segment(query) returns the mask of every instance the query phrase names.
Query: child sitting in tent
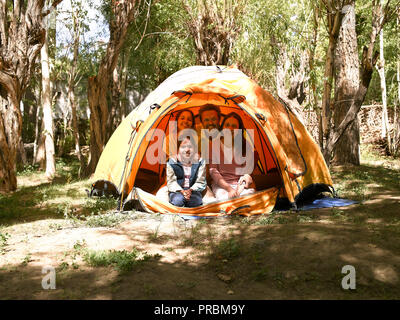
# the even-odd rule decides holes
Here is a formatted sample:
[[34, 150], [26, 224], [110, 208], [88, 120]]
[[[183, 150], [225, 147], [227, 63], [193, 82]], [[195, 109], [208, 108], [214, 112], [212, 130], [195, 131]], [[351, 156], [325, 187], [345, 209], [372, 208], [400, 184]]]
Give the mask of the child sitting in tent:
[[198, 149], [194, 138], [190, 134], [178, 142], [178, 152], [176, 156], [173, 156], [168, 159], [166, 172], [167, 178], [167, 185], [169, 193], [169, 200], [171, 204], [180, 207], [197, 207], [202, 205], [202, 191], [204, 191], [206, 187], [206, 180], [205, 161], [199, 157], [198, 153], [194, 151]]

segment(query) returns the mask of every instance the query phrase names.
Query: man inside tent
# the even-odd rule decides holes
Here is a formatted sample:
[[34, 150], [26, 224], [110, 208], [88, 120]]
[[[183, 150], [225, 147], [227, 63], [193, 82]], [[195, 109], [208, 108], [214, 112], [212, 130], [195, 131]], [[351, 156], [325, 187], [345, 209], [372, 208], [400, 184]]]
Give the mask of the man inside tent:
[[212, 145], [212, 140], [218, 137], [220, 129], [221, 115], [220, 109], [215, 105], [208, 104], [201, 107], [199, 114], [201, 125], [198, 131], [199, 143], [199, 150], [203, 159], [205, 159], [207, 164], [211, 163], [210, 162], [212, 153], [210, 152]]

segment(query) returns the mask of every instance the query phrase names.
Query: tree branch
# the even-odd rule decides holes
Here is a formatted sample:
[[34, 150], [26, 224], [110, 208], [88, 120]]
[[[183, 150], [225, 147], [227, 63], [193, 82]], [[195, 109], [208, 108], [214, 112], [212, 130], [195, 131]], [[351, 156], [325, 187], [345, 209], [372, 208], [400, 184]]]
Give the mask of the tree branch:
[[43, 18], [49, 14], [56, 8], [58, 4], [59, 4], [64, 0], [54, 0], [51, 5], [50, 8], [47, 9], [42, 12], [42, 16]]

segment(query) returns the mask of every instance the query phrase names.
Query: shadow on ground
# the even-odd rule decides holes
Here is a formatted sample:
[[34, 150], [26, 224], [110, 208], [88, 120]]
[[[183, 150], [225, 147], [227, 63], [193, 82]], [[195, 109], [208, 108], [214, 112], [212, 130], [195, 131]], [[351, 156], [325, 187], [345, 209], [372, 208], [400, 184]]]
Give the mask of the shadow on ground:
[[[239, 217], [186, 221], [170, 216], [142, 215], [136, 219], [125, 221], [114, 227], [90, 228], [47, 228], [29, 233], [29, 229], [11, 244], [2, 246], [4, 251], [0, 256], [0, 299], [400, 299], [400, 222], [399, 211], [400, 189], [399, 182], [400, 174], [397, 170], [364, 165], [356, 168], [334, 168], [333, 175], [338, 184], [342, 196], [358, 200], [361, 204], [340, 208], [331, 208], [297, 212], [275, 213], [247, 218]], [[122, 272], [115, 269], [115, 265], [92, 267], [82, 259], [82, 252], [75, 249], [84, 240], [89, 250], [129, 250], [135, 248], [142, 252], [147, 252], [152, 258], [137, 264], [130, 271]], [[42, 290], [42, 267], [50, 264], [56, 268], [56, 290]], [[344, 290], [341, 285], [344, 275], [341, 271], [344, 265], [353, 265], [356, 271], [356, 290]], [[22, 189], [20, 196], [32, 192], [36, 197], [42, 188]], [[7, 198], [0, 198], [0, 206], [7, 207]], [[21, 220], [20, 216], [11, 222], [16, 228]], [[39, 220], [47, 218], [36, 212], [32, 215]], [[22, 206], [32, 209], [36, 205], [22, 202]]]
[[[250, 221], [239, 218], [207, 221], [180, 228], [166, 236], [161, 229], [158, 235], [154, 235], [154, 229], [143, 231], [135, 230], [132, 225], [121, 225], [122, 229], [106, 229], [98, 231], [107, 235], [125, 236], [130, 239], [130, 246], [147, 252], [157, 257], [136, 265], [132, 271], [120, 273], [113, 267], [89, 267], [84, 263], [80, 263], [76, 270], [70, 267], [60, 269], [60, 260], [57, 268], [57, 290], [45, 290], [41, 288], [42, 274], [41, 265], [9, 265], [0, 271], [0, 298], [6, 299], [287, 299], [400, 299], [399, 277], [400, 273], [400, 224], [384, 225], [361, 222], [354, 223], [342, 222], [323, 222], [324, 216], [331, 215], [331, 209], [323, 209], [316, 220], [306, 223], [293, 222], [289, 217], [285, 223], [262, 225], [259, 220]], [[356, 271], [356, 290], [344, 290], [341, 286], [342, 279], [345, 275], [340, 272], [345, 265], [353, 265]], [[347, 213], [357, 213], [362, 207], [352, 206]]]

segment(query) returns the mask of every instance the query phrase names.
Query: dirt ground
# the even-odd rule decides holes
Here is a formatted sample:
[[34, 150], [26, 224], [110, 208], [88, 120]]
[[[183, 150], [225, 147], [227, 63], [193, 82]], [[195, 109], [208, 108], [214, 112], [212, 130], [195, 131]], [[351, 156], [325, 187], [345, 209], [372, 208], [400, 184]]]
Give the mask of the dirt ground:
[[[358, 200], [360, 204], [339, 208], [330, 208], [305, 211], [277, 213], [253, 217], [238, 217], [186, 220], [178, 216], [141, 213], [130, 213], [129, 218], [112, 227], [90, 227], [86, 225], [76, 225], [72, 219], [41, 219], [24, 223], [17, 223], [2, 227], [1, 232], [8, 237], [3, 241], [0, 256], [0, 299], [360, 299], [400, 299], [400, 189], [399, 182], [400, 172], [398, 167], [368, 164], [359, 167], [356, 174], [354, 168], [333, 168], [333, 175], [338, 189], [347, 190], [345, 194]], [[103, 250], [130, 251], [134, 248], [148, 258], [137, 261], [129, 271], [119, 269], [112, 263], [105, 265], [90, 265], [85, 257], [85, 252], [99, 252]], [[344, 275], [341, 268], [346, 265], [354, 266], [356, 273], [356, 289], [344, 290], [341, 285]], [[47, 266], [54, 267], [56, 272], [56, 289], [42, 289], [43, 270]]]

